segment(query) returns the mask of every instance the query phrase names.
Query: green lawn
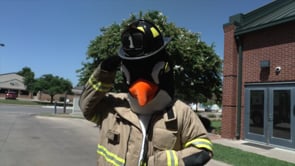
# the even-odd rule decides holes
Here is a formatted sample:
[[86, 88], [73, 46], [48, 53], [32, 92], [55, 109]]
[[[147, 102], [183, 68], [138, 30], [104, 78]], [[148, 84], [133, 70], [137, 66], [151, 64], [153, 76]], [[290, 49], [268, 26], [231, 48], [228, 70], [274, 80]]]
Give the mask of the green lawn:
[[[252, 153], [240, 150], [240, 149], [230, 147], [219, 144], [214, 144], [214, 159], [220, 161], [236, 166], [295, 166], [295, 164], [284, 161], [271, 158], [256, 154], [257, 153]], [[215, 133], [220, 135], [221, 127], [221, 120], [212, 120], [211, 122], [211, 126], [215, 129]]]
[[13, 100], [0, 99], [0, 105], [2, 103], [7, 104], [11, 104], [26, 105], [41, 105], [41, 103], [33, 101], [17, 100], [19, 99]]
[[[6, 104], [10, 104], [25, 105], [54, 105], [54, 103], [51, 104], [50, 102], [46, 101], [37, 101], [21, 100], [18, 99], [14, 100], [0, 99], [0, 105], [1, 103]], [[63, 106], [64, 104], [64, 102], [57, 102], [57, 106]], [[68, 103], [67, 106], [72, 106], [72, 104]]]
[[229, 147], [219, 144], [214, 144], [214, 155], [213, 159], [236, 166], [295, 166], [295, 164], [284, 161], [271, 158], [260, 155], [254, 153], [243, 151], [239, 149]]
[[220, 133], [221, 131], [221, 120], [212, 120], [211, 123], [211, 127], [214, 128], [214, 133], [217, 134], [222, 134]]

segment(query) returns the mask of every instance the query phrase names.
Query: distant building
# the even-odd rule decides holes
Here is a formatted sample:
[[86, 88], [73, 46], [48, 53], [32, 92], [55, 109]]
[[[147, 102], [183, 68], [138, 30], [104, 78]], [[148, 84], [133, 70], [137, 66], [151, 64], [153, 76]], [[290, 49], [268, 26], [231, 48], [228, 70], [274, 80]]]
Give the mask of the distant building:
[[15, 73], [8, 73], [6, 74], [0, 74], [0, 96], [5, 96], [3, 95], [9, 91], [13, 91], [17, 92], [19, 96], [22, 95], [28, 96], [28, 92], [26, 91], [26, 87], [23, 82], [23, 77]]
[[[50, 101], [51, 97], [47, 94], [40, 91], [35, 94], [31, 95], [30, 94], [26, 89], [26, 87], [24, 84], [24, 78], [21, 76], [15, 73], [8, 73], [4, 74], [0, 74], [0, 97], [4, 97], [7, 92], [12, 91], [17, 92], [18, 96], [18, 99], [28, 99], [44, 101]], [[54, 96], [54, 100], [57, 101], [62, 101], [64, 100], [65, 94], [57, 94]], [[70, 94], [66, 96], [68, 101], [71, 102], [73, 101], [73, 95]]]
[[224, 32], [224, 61], [223, 78], [222, 124], [221, 135], [223, 138], [236, 139], [245, 139], [269, 145], [295, 149], [295, 30], [295, 0], [275, 0], [268, 4], [245, 14], [237, 14], [230, 17], [228, 23], [224, 24], [223, 28]]
[[80, 97], [82, 93], [83, 87], [76, 87], [72, 89], [73, 95], [74, 93], [73, 100], [73, 108], [72, 112], [75, 113], [81, 113], [81, 108], [80, 110], [79, 103]]

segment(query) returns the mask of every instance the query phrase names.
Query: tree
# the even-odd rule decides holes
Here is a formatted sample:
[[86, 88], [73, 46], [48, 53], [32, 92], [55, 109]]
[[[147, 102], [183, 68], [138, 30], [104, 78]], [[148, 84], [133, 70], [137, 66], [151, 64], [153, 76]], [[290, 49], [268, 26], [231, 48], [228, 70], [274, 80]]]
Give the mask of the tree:
[[52, 74], [45, 74], [38, 79], [37, 78], [36, 83], [35, 85], [37, 90], [40, 91], [44, 92], [49, 95], [50, 95], [51, 99], [50, 103], [54, 103], [53, 102], [54, 95], [64, 93], [66, 94], [70, 92], [72, 88], [72, 83], [68, 80], [66, 80], [62, 78], [57, 76], [53, 76]]
[[22, 70], [17, 73], [18, 74], [24, 77], [24, 83], [26, 87], [26, 90], [30, 92], [31, 98], [34, 92], [35, 88], [34, 83], [35, 85], [35, 77], [34, 79], [35, 75], [34, 72], [28, 67], [23, 67]]
[[101, 61], [105, 59], [109, 56], [111, 55], [115, 55], [120, 44], [120, 27], [118, 24], [114, 24], [107, 28], [101, 28], [100, 31], [104, 34], [100, 36], [98, 36], [93, 40], [91, 41], [89, 46], [88, 47], [87, 55], [86, 60], [89, 62], [82, 62], [83, 68], [82, 68], [76, 71], [81, 74], [79, 74], [79, 81], [78, 85], [84, 85], [87, 81], [92, 72], [98, 65]]
[[[141, 12], [137, 15], [132, 14], [129, 19], [124, 20], [120, 25], [115, 23], [108, 27], [101, 28], [102, 34], [90, 42], [87, 54], [87, 62], [82, 63], [83, 67], [77, 71], [80, 75], [79, 84], [81, 85], [85, 84], [96, 66], [103, 60], [109, 56], [117, 54], [118, 49], [120, 45], [120, 38], [121, 30], [130, 22], [138, 18], [143, 18], [154, 22], [163, 33], [163, 36], [170, 37], [172, 38], [171, 42], [168, 44], [167, 49], [170, 54], [174, 64], [176, 92], [177, 97], [188, 102], [204, 101], [208, 98], [211, 99], [214, 95], [218, 101], [221, 102], [221, 85], [222, 87], [221, 74], [222, 61], [214, 50], [214, 43], [210, 47], [204, 42], [200, 40], [200, 34], [191, 32], [183, 28], [176, 27], [175, 23], [169, 23], [164, 15], [158, 11], [150, 11], [144, 14]], [[124, 87], [122, 75], [118, 72], [116, 77], [114, 91], [126, 91], [125, 87]]]

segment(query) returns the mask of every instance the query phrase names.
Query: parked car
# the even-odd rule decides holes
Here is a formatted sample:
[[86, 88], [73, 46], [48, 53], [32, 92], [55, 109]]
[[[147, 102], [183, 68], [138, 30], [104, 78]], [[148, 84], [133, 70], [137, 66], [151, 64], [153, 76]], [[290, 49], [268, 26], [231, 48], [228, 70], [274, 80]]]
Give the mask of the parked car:
[[213, 104], [213, 105], [206, 106], [205, 108], [205, 112], [217, 112], [221, 111], [219, 106], [217, 104]]
[[17, 97], [17, 93], [13, 91], [9, 91], [11, 92], [7, 92], [5, 95], [5, 99], [16, 99]]
[[192, 110], [195, 111], [197, 110], [197, 105], [195, 103], [191, 103], [189, 104]]
[[192, 110], [196, 112], [200, 112], [205, 111], [205, 108], [202, 103], [191, 103], [189, 104]]

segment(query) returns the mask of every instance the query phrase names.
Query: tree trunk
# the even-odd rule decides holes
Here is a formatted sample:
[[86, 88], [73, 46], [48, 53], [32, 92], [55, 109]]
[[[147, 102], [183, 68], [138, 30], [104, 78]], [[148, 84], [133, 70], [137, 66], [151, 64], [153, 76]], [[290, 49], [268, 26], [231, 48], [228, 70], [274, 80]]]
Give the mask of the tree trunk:
[[66, 109], [67, 101], [67, 93], [65, 93], [64, 100], [64, 111], [63, 109], [64, 113], [66, 113]]
[[50, 95], [51, 99], [50, 103], [53, 104], [53, 99], [54, 95]]

